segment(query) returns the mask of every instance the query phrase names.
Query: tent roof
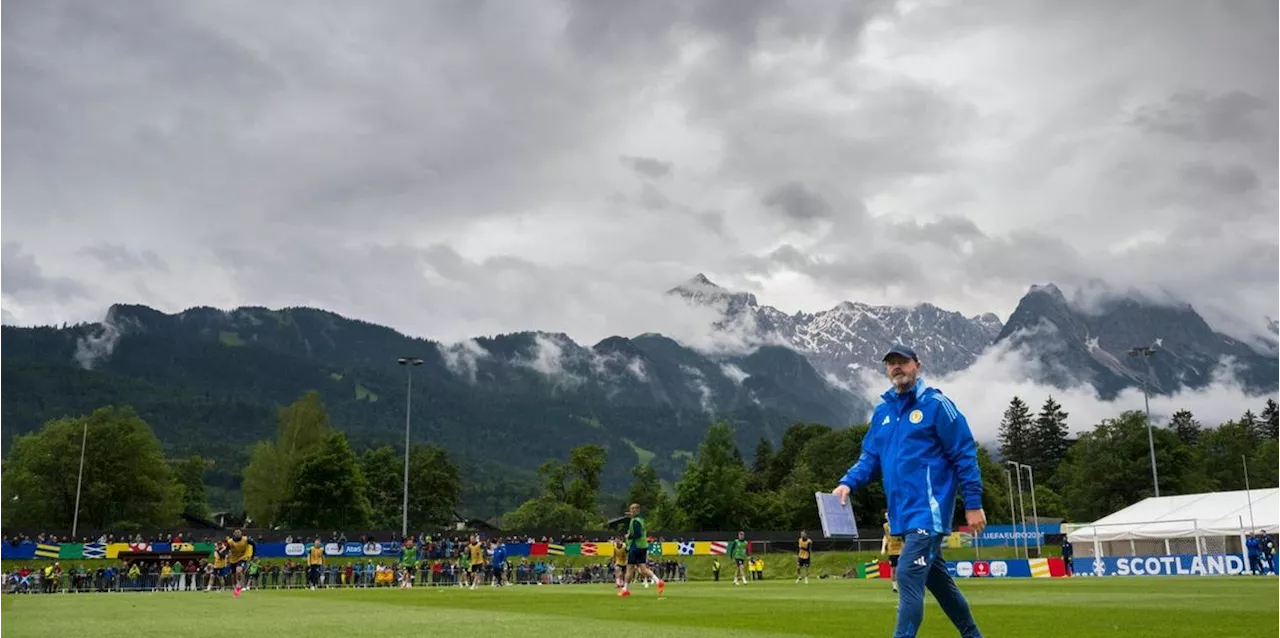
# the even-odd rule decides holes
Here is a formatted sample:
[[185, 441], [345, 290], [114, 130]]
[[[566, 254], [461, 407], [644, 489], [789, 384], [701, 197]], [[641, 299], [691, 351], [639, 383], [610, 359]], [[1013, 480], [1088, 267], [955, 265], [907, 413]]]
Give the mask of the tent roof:
[[1073, 543], [1099, 541], [1155, 539], [1203, 536], [1235, 536], [1254, 533], [1264, 530], [1273, 533], [1280, 529], [1280, 488], [1267, 488], [1247, 491], [1233, 491], [1148, 498], [1096, 521], [1069, 532], [1067, 538]]

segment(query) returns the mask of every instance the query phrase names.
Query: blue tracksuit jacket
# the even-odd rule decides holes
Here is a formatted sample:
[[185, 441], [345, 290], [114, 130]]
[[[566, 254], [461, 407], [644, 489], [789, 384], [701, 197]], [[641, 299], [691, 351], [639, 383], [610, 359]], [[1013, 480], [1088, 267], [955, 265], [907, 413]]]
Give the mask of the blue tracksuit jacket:
[[977, 446], [965, 418], [951, 401], [937, 389], [926, 386], [920, 377], [912, 390], [900, 395], [892, 388], [882, 395], [883, 402], [875, 408], [859, 459], [839, 482], [855, 491], [866, 485], [880, 471], [887, 500], [891, 534], [900, 535], [913, 530], [924, 529], [940, 534], [950, 534], [957, 491], [961, 495], [965, 509], [981, 509], [983, 490], [977, 460]]

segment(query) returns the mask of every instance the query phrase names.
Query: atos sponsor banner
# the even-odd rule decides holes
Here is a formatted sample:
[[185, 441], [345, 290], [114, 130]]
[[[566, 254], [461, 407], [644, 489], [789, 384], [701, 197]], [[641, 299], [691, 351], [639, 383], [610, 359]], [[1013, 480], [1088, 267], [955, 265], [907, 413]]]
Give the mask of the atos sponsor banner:
[[[349, 542], [344, 544], [331, 542], [324, 545], [324, 552], [327, 557], [361, 557], [398, 556], [400, 552], [400, 544], [393, 542], [371, 542], [367, 543]], [[266, 558], [300, 557], [305, 555], [308, 545], [301, 543], [258, 543], [255, 548], [255, 556]]]
[[1165, 555], [1122, 557], [1078, 558], [1073, 559], [1074, 572], [1078, 576], [1159, 576], [1184, 575], [1237, 575], [1246, 573], [1245, 559], [1238, 555], [1227, 554], [1201, 555]]
[[1025, 529], [1020, 525], [995, 525], [987, 526], [976, 540], [975, 545], [979, 547], [1010, 546], [1016, 543], [1021, 544], [1024, 540], [1030, 545], [1035, 545], [1037, 540], [1043, 545], [1045, 535], [1060, 534], [1061, 524], [1042, 524], [1038, 526], [1029, 524]]

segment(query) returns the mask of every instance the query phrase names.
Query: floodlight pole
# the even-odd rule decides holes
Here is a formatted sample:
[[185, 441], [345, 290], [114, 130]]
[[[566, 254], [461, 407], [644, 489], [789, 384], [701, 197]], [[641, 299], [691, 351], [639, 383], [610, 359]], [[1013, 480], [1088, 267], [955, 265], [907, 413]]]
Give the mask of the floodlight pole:
[[1153, 428], [1150, 415], [1148, 381], [1152, 375], [1152, 370], [1149, 358], [1157, 352], [1154, 346], [1132, 347], [1127, 354], [1131, 356], [1142, 356], [1146, 364], [1147, 374], [1143, 378], [1142, 388], [1143, 387], [1146, 422], [1148, 433], [1150, 461], [1153, 481], [1154, 497], [1160, 496], [1156, 458], [1154, 449]]
[[81, 493], [83, 474], [86, 452], [88, 419], [86, 418], [83, 423], [82, 442], [76, 491], [75, 506], [73, 517], [73, 523], [71, 531], [72, 541], [74, 542], [77, 534], [78, 524], [78, 516], [80, 508]]
[[1244, 478], [1246, 497], [1250, 518], [1250, 534], [1255, 533], [1255, 522], [1253, 513], [1247, 465], [1247, 459], [1246, 455], [1241, 455], [1244, 472]]
[[422, 365], [424, 360], [414, 357], [403, 357], [398, 359], [398, 364], [406, 367], [407, 388], [406, 393], [405, 434], [405, 441], [403, 479], [402, 528], [401, 541], [408, 537], [408, 506], [409, 484], [410, 440], [411, 407], [412, 389], [412, 372], [414, 367]]
[[1034, 532], [1037, 545], [1038, 556], [1043, 553], [1040, 537], [1040, 525], [1038, 517], [1038, 513], [1034, 488], [1034, 479], [1032, 467], [1023, 463], [1021, 467], [1026, 469], [1028, 473], [1030, 490], [1033, 503], [1033, 510]]
[[1015, 532], [1015, 555], [1018, 550], [1018, 536], [1016, 532], [1017, 528], [1017, 512], [1014, 500], [1013, 482], [1012, 473], [1006, 468], [1006, 475], [1008, 483], [1008, 489], [1010, 500], [1011, 525]]
[[1023, 498], [1021, 475], [1020, 468], [1021, 464], [1016, 461], [1010, 460], [1005, 462], [1012, 466], [1016, 475], [1016, 480], [1018, 491], [1018, 502], [1022, 524], [1022, 528], [1024, 553], [1029, 559], [1029, 547], [1025, 535], [1027, 531], [1026, 527], [1025, 506]]

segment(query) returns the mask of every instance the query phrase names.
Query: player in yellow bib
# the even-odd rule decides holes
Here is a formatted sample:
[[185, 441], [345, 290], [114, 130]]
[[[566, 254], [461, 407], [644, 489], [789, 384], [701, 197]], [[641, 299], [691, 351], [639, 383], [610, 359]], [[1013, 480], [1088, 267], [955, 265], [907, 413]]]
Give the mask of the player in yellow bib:
[[808, 579], [811, 561], [812, 540], [807, 535], [807, 531], [802, 531], [798, 541], [797, 564], [797, 578], [796, 582], [800, 583], [803, 576], [804, 583], [808, 584]]
[[225, 586], [228, 572], [227, 565], [228, 550], [225, 543], [219, 542], [215, 545], [212, 564], [212, 571], [209, 573], [206, 591], [211, 590], [216, 579], [220, 591]]
[[883, 525], [883, 533], [881, 555], [887, 554], [891, 568], [891, 578], [892, 588], [894, 592], [898, 592], [898, 569], [897, 569], [899, 557], [902, 551], [904, 541], [901, 536], [893, 536], [890, 532], [890, 524], [888, 520], [888, 512], [885, 512], [885, 521]]
[[474, 535], [467, 549], [470, 559], [469, 563], [471, 575], [471, 583], [470, 588], [474, 590], [483, 578], [485, 570], [485, 550], [483, 545], [480, 540], [479, 535]]
[[625, 586], [625, 572], [627, 561], [627, 549], [625, 544], [621, 538], [615, 538], [613, 541], [613, 554], [612, 561], [614, 565], [616, 587], [620, 589]]
[[323, 545], [318, 537], [309, 550], [307, 558], [307, 574], [310, 590], [316, 590], [320, 583], [321, 577], [325, 562], [325, 555]]
[[244, 587], [244, 580], [246, 576], [247, 562], [253, 557], [253, 541], [243, 534], [242, 529], [234, 529], [232, 536], [228, 537], [224, 541], [229, 551], [229, 569], [234, 573], [235, 583], [233, 594], [236, 598], [240, 596]]

